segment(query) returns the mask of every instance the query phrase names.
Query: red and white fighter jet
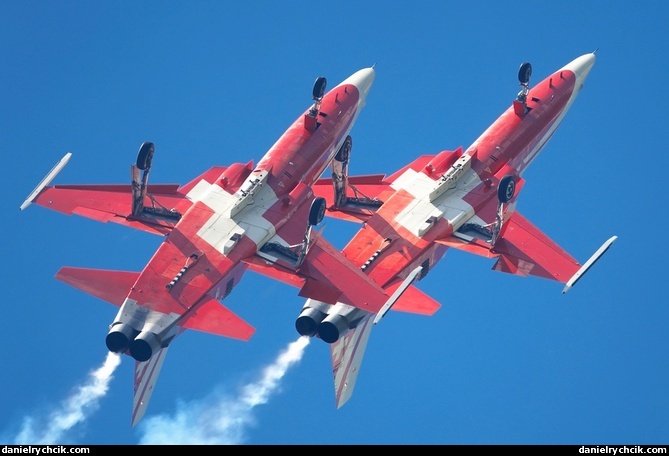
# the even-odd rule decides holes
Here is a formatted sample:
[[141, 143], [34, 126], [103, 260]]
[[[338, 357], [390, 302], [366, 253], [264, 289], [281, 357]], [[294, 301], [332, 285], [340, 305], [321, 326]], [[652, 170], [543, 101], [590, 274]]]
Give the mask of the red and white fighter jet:
[[[565, 283], [564, 294], [615, 241], [616, 236], [611, 237], [582, 265], [516, 210], [517, 198], [524, 185], [523, 173], [549, 140], [574, 102], [595, 62], [594, 52], [575, 59], [530, 89], [529, 84], [532, 68], [529, 63], [522, 64], [519, 71], [520, 92], [509, 108], [467, 149], [446, 150], [434, 155], [423, 155], [390, 176], [348, 177], [348, 157], [337, 157], [332, 163], [332, 179], [321, 179], [314, 187], [315, 194], [328, 199], [328, 216], [365, 223], [343, 250], [343, 255], [388, 293], [393, 299], [375, 309], [362, 309], [344, 302], [332, 305], [313, 299], [307, 300], [296, 322], [298, 333], [308, 336], [316, 336], [330, 344], [337, 407], [341, 407], [351, 396], [371, 329], [389, 310], [408, 310], [403, 306], [409, 301], [415, 313], [433, 314], [439, 307], [438, 303], [411, 285], [425, 276], [443, 256], [448, 248], [455, 248], [496, 260], [493, 270], [525, 276], [532, 275]], [[355, 196], [346, 194], [350, 187]]]
[[130, 184], [98, 185], [49, 185], [70, 158], [70, 152], [63, 157], [21, 205], [22, 210], [33, 203], [70, 215], [74, 214], [103, 222], [111, 222], [163, 236], [164, 240], [143, 270], [138, 272], [62, 267], [56, 275], [57, 279], [119, 307], [105, 340], [109, 351], [131, 355], [136, 361], [132, 425], [136, 424], [144, 414], [169, 345], [176, 336], [188, 328], [246, 341], [255, 329], [220, 303], [232, 291], [248, 268], [300, 288], [298, 295], [334, 304], [338, 302], [375, 311], [389, 299], [384, 291], [362, 271], [354, 267], [312, 227], [320, 222], [326, 209], [325, 199], [314, 196], [312, 188], [334, 157], [349, 153], [351, 142], [349, 134], [366, 100], [375, 76], [374, 68], [364, 68], [325, 94], [326, 80], [321, 76], [313, 87], [313, 103], [285, 132], [254, 167], [252, 162], [213, 167], [185, 185], [148, 185], [148, 177], [154, 153], [154, 143], [146, 142], [141, 145], [136, 163], [131, 166]]

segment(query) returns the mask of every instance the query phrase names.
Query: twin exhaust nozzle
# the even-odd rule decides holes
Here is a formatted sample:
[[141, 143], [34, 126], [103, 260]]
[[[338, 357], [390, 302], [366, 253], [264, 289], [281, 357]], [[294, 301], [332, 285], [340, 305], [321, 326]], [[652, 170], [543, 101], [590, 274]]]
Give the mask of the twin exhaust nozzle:
[[118, 322], [113, 324], [105, 340], [107, 348], [112, 352], [117, 353], [122, 353], [127, 350], [136, 361], [143, 362], [147, 361], [162, 348], [166, 346], [159, 335], [149, 331], [139, 331], [127, 324]]
[[356, 327], [359, 322], [364, 315], [363, 311], [352, 306], [340, 303], [332, 305], [308, 298], [303, 308], [295, 323], [296, 329], [300, 335], [312, 337], [317, 336], [325, 342], [331, 344], [335, 342], [348, 333], [348, 331]]

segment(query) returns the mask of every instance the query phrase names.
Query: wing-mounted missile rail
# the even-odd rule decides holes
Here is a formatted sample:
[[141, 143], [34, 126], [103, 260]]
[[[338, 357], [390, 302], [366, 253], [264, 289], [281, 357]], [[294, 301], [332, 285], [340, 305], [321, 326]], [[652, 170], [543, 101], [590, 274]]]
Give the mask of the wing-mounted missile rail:
[[[160, 205], [148, 192], [148, 179], [152, 163], [152, 159], [156, 148], [152, 142], [147, 141], [141, 144], [139, 149], [136, 163], [131, 166], [132, 207], [132, 217], [137, 219], [146, 218], [165, 218], [173, 220], [179, 220], [182, 215], [174, 209], [169, 209]], [[151, 202], [151, 206], [144, 206], [147, 196]]]
[[51, 170], [40, 182], [21, 205], [19, 210], [23, 210], [29, 206], [44, 188], [50, 184], [57, 175], [66, 165], [69, 161], [73, 153], [69, 152], [62, 157], [59, 161]]
[[606, 241], [602, 245], [581, 267], [567, 282], [564, 287], [562, 291], [563, 294], [570, 290], [576, 283], [595, 263], [611, 246], [617, 238], [617, 236], [613, 236]]

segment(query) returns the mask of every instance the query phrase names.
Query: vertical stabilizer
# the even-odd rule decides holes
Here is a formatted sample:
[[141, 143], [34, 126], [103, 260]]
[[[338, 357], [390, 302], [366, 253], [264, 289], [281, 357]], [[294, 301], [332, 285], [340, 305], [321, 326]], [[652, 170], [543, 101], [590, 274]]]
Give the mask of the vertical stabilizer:
[[135, 362], [134, 387], [133, 407], [132, 418], [132, 426], [135, 426], [141, 419], [144, 416], [156, 382], [169, 347], [165, 347], [145, 362]]
[[334, 380], [336, 403], [337, 409], [346, 403], [351, 396], [357, 379], [364, 354], [373, 324], [374, 313], [367, 313], [355, 328], [350, 331], [343, 337], [330, 346]]

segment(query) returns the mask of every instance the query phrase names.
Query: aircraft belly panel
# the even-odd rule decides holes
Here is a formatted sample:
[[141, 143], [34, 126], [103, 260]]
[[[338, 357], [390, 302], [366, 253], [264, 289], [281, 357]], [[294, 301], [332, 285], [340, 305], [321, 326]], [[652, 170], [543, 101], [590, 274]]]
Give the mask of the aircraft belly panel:
[[[223, 213], [213, 214], [198, 231], [197, 235], [223, 255], [229, 254], [235, 243], [233, 239], [236, 235], [240, 237], [245, 235], [251, 239], [256, 246], [261, 245], [274, 235], [275, 231], [274, 225], [262, 216], [266, 211], [265, 205], [269, 204], [269, 198], [263, 204], [257, 206], [251, 203], [232, 219]], [[216, 206], [216, 198], [207, 198], [202, 202], [208, 205]]]
[[212, 186], [213, 185], [203, 180], [201, 180], [194, 185], [186, 195], [187, 198], [193, 201], [198, 201], [202, 200], [209, 191]]
[[221, 215], [215, 215], [207, 221], [205, 225], [196, 234], [223, 255], [225, 243], [235, 234], [244, 235], [245, 231], [243, 227], [239, 225], [233, 220]]
[[470, 205], [460, 198], [450, 198], [447, 203], [439, 206], [439, 209], [443, 212], [443, 217], [452, 227], [453, 231], [457, 230], [460, 226], [470, 219], [475, 213], [474, 208]]

